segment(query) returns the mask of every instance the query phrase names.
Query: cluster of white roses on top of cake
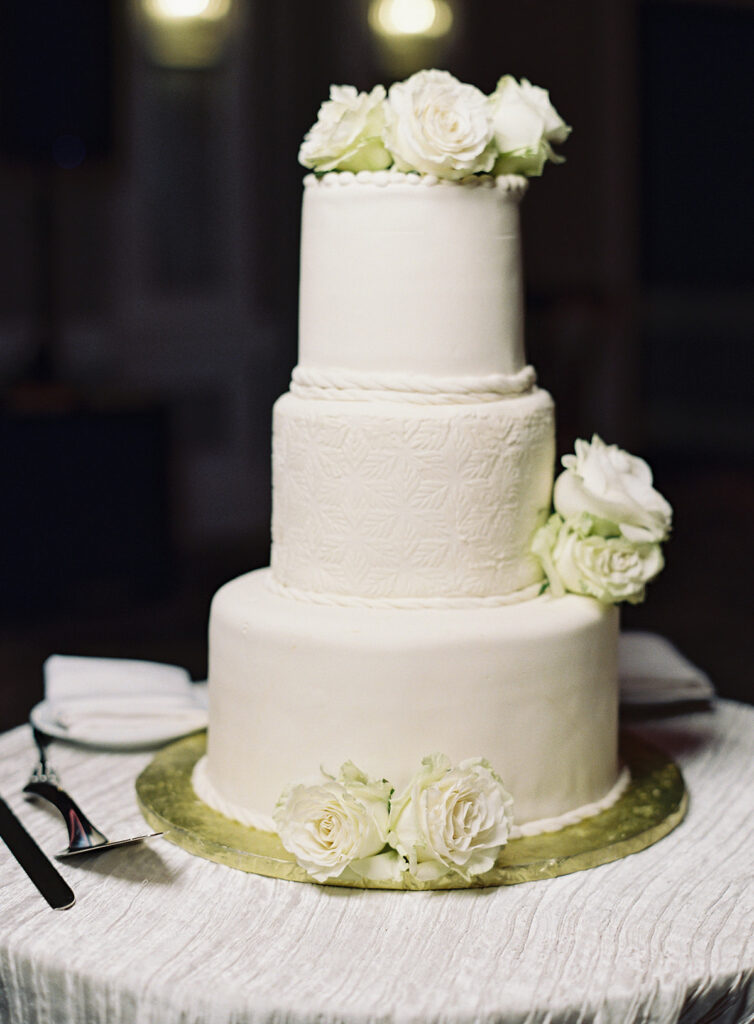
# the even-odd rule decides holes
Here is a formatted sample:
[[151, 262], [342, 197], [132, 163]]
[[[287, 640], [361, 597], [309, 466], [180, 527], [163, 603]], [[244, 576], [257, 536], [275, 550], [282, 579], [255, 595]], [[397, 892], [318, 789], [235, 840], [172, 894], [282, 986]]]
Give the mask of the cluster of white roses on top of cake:
[[322, 104], [316, 124], [307, 132], [299, 153], [299, 162], [317, 172], [338, 171], [376, 171], [392, 167], [403, 172], [416, 172], [448, 179], [460, 179], [478, 173], [540, 175], [546, 162], [563, 162], [551, 146], [565, 141], [571, 131], [552, 105], [546, 90], [506, 74], [489, 97], [470, 84], [461, 83], [447, 71], [426, 70], [388, 88], [377, 84], [370, 93], [358, 92], [354, 86], [331, 86], [330, 99]]
[[555, 597], [568, 592], [594, 597], [605, 603], [638, 603], [644, 599], [646, 584], [659, 574], [664, 564], [660, 543], [669, 537], [672, 520], [672, 507], [654, 487], [651, 470], [645, 461], [594, 435], [591, 442], [577, 439], [574, 454], [564, 456], [562, 462], [565, 470], [555, 482], [553, 501], [555, 512], [533, 537], [532, 550], [542, 564], [551, 591]]
[[273, 818], [281, 841], [310, 876], [321, 883], [336, 879], [396, 882], [406, 875], [418, 882], [431, 882], [454, 872], [466, 880], [491, 870], [512, 829], [512, 798], [488, 763], [480, 758], [468, 759], [453, 767], [446, 756], [437, 754], [424, 758], [421, 767], [402, 793], [396, 796], [393, 786], [385, 780], [371, 780], [350, 761], [343, 765], [338, 777], [325, 776], [320, 784], [287, 786], [277, 803]]

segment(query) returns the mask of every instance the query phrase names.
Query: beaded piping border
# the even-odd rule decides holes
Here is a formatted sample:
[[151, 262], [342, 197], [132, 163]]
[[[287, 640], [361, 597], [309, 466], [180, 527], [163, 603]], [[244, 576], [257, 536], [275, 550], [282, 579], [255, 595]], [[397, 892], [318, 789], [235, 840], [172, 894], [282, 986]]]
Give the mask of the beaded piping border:
[[527, 190], [529, 182], [526, 177], [516, 174], [495, 176], [490, 174], [469, 175], [460, 179], [448, 179], [417, 172], [403, 172], [393, 169], [377, 171], [330, 171], [322, 174], [308, 173], [303, 180], [305, 187], [315, 187], [334, 188], [357, 185], [368, 185], [384, 188], [388, 186], [404, 186], [417, 188], [440, 187], [446, 188], [455, 187], [496, 189], [518, 199]]
[[505, 397], [522, 395], [531, 391], [536, 383], [536, 371], [528, 364], [515, 374], [496, 374], [462, 377], [434, 377], [421, 375], [386, 373], [368, 373], [346, 370], [322, 370], [296, 366], [292, 373], [290, 392], [298, 398], [346, 401], [367, 401], [372, 400], [406, 402], [417, 404], [467, 404], [497, 401]]

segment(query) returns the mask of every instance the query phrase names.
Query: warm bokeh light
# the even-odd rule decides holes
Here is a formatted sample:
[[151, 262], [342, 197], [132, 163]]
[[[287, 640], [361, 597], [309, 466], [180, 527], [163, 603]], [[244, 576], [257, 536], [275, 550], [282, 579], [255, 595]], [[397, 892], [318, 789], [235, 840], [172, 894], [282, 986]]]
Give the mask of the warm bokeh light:
[[144, 34], [145, 43], [151, 58], [158, 66], [180, 68], [207, 68], [217, 64], [225, 52], [232, 27], [232, 0], [135, 0]]
[[144, 6], [147, 14], [153, 18], [178, 21], [197, 18], [212, 20], [217, 20], [226, 16], [230, 7], [230, 0], [144, 0]]
[[451, 8], [447, 0], [374, 0], [369, 11], [370, 23], [374, 31], [386, 36], [421, 36], [435, 38], [448, 34], [452, 26], [453, 16]]

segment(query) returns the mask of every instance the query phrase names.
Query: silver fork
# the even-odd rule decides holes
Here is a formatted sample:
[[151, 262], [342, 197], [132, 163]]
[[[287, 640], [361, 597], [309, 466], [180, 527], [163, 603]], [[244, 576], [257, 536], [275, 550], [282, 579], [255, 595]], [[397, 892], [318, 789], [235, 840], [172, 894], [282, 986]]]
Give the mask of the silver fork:
[[39, 761], [32, 771], [30, 778], [23, 791], [26, 798], [41, 798], [56, 807], [63, 817], [67, 826], [69, 843], [67, 848], [54, 855], [57, 858], [63, 858], [143, 841], [162, 835], [161, 831], [117, 840], [110, 840], [91, 823], [68, 793], [61, 787], [58, 775], [47, 760], [46, 749], [52, 738], [34, 727], [33, 734], [39, 754]]

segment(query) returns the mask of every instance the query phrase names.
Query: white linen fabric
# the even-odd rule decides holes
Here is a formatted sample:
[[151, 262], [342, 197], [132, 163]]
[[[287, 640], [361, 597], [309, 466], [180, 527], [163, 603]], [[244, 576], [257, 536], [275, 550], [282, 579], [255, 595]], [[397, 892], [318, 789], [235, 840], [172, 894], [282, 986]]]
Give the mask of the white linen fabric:
[[184, 697], [190, 684], [190, 678], [186, 670], [173, 665], [132, 659], [104, 658], [55, 654], [47, 658], [43, 667], [46, 699], [55, 702], [95, 696], [141, 696], [147, 698], [157, 695]]
[[[66, 913], [52, 913], [0, 843], [0, 1020], [9, 1024], [258, 1024], [262, 1022], [392, 1024], [493, 1021], [505, 1024], [639, 1024], [714, 1021], [735, 1024], [754, 1020], [754, 885], [752, 874], [754, 763], [754, 708], [721, 700], [714, 708], [637, 726], [639, 734], [670, 753], [682, 767], [692, 798], [687, 818], [672, 834], [645, 851], [609, 865], [557, 879], [483, 891], [400, 893], [338, 890], [248, 875], [195, 857], [163, 840], [60, 865], [78, 899]], [[132, 782], [151, 755], [93, 752], [55, 743], [50, 754], [67, 787], [98, 824], [113, 835], [141, 827]], [[20, 792], [35, 757], [29, 729], [23, 727], [0, 738], [0, 790], [46, 851], [58, 849], [65, 832], [60, 817], [23, 801]]]
[[207, 720], [206, 699], [200, 699], [186, 670], [172, 665], [139, 660], [61, 655], [52, 655], [44, 662], [45, 703], [38, 706], [42, 713], [34, 716], [36, 723], [57, 736], [64, 735], [78, 741], [103, 745], [134, 745], [164, 742], [205, 727]]
[[693, 664], [667, 639], [657, 634], [641, 631], [630, 631], [620, 633], [618, 650], [620, 693], [621, 702], [626, 705], [662, 704], [676, 702], [714, 699], [716, 689], [707, 674]]

